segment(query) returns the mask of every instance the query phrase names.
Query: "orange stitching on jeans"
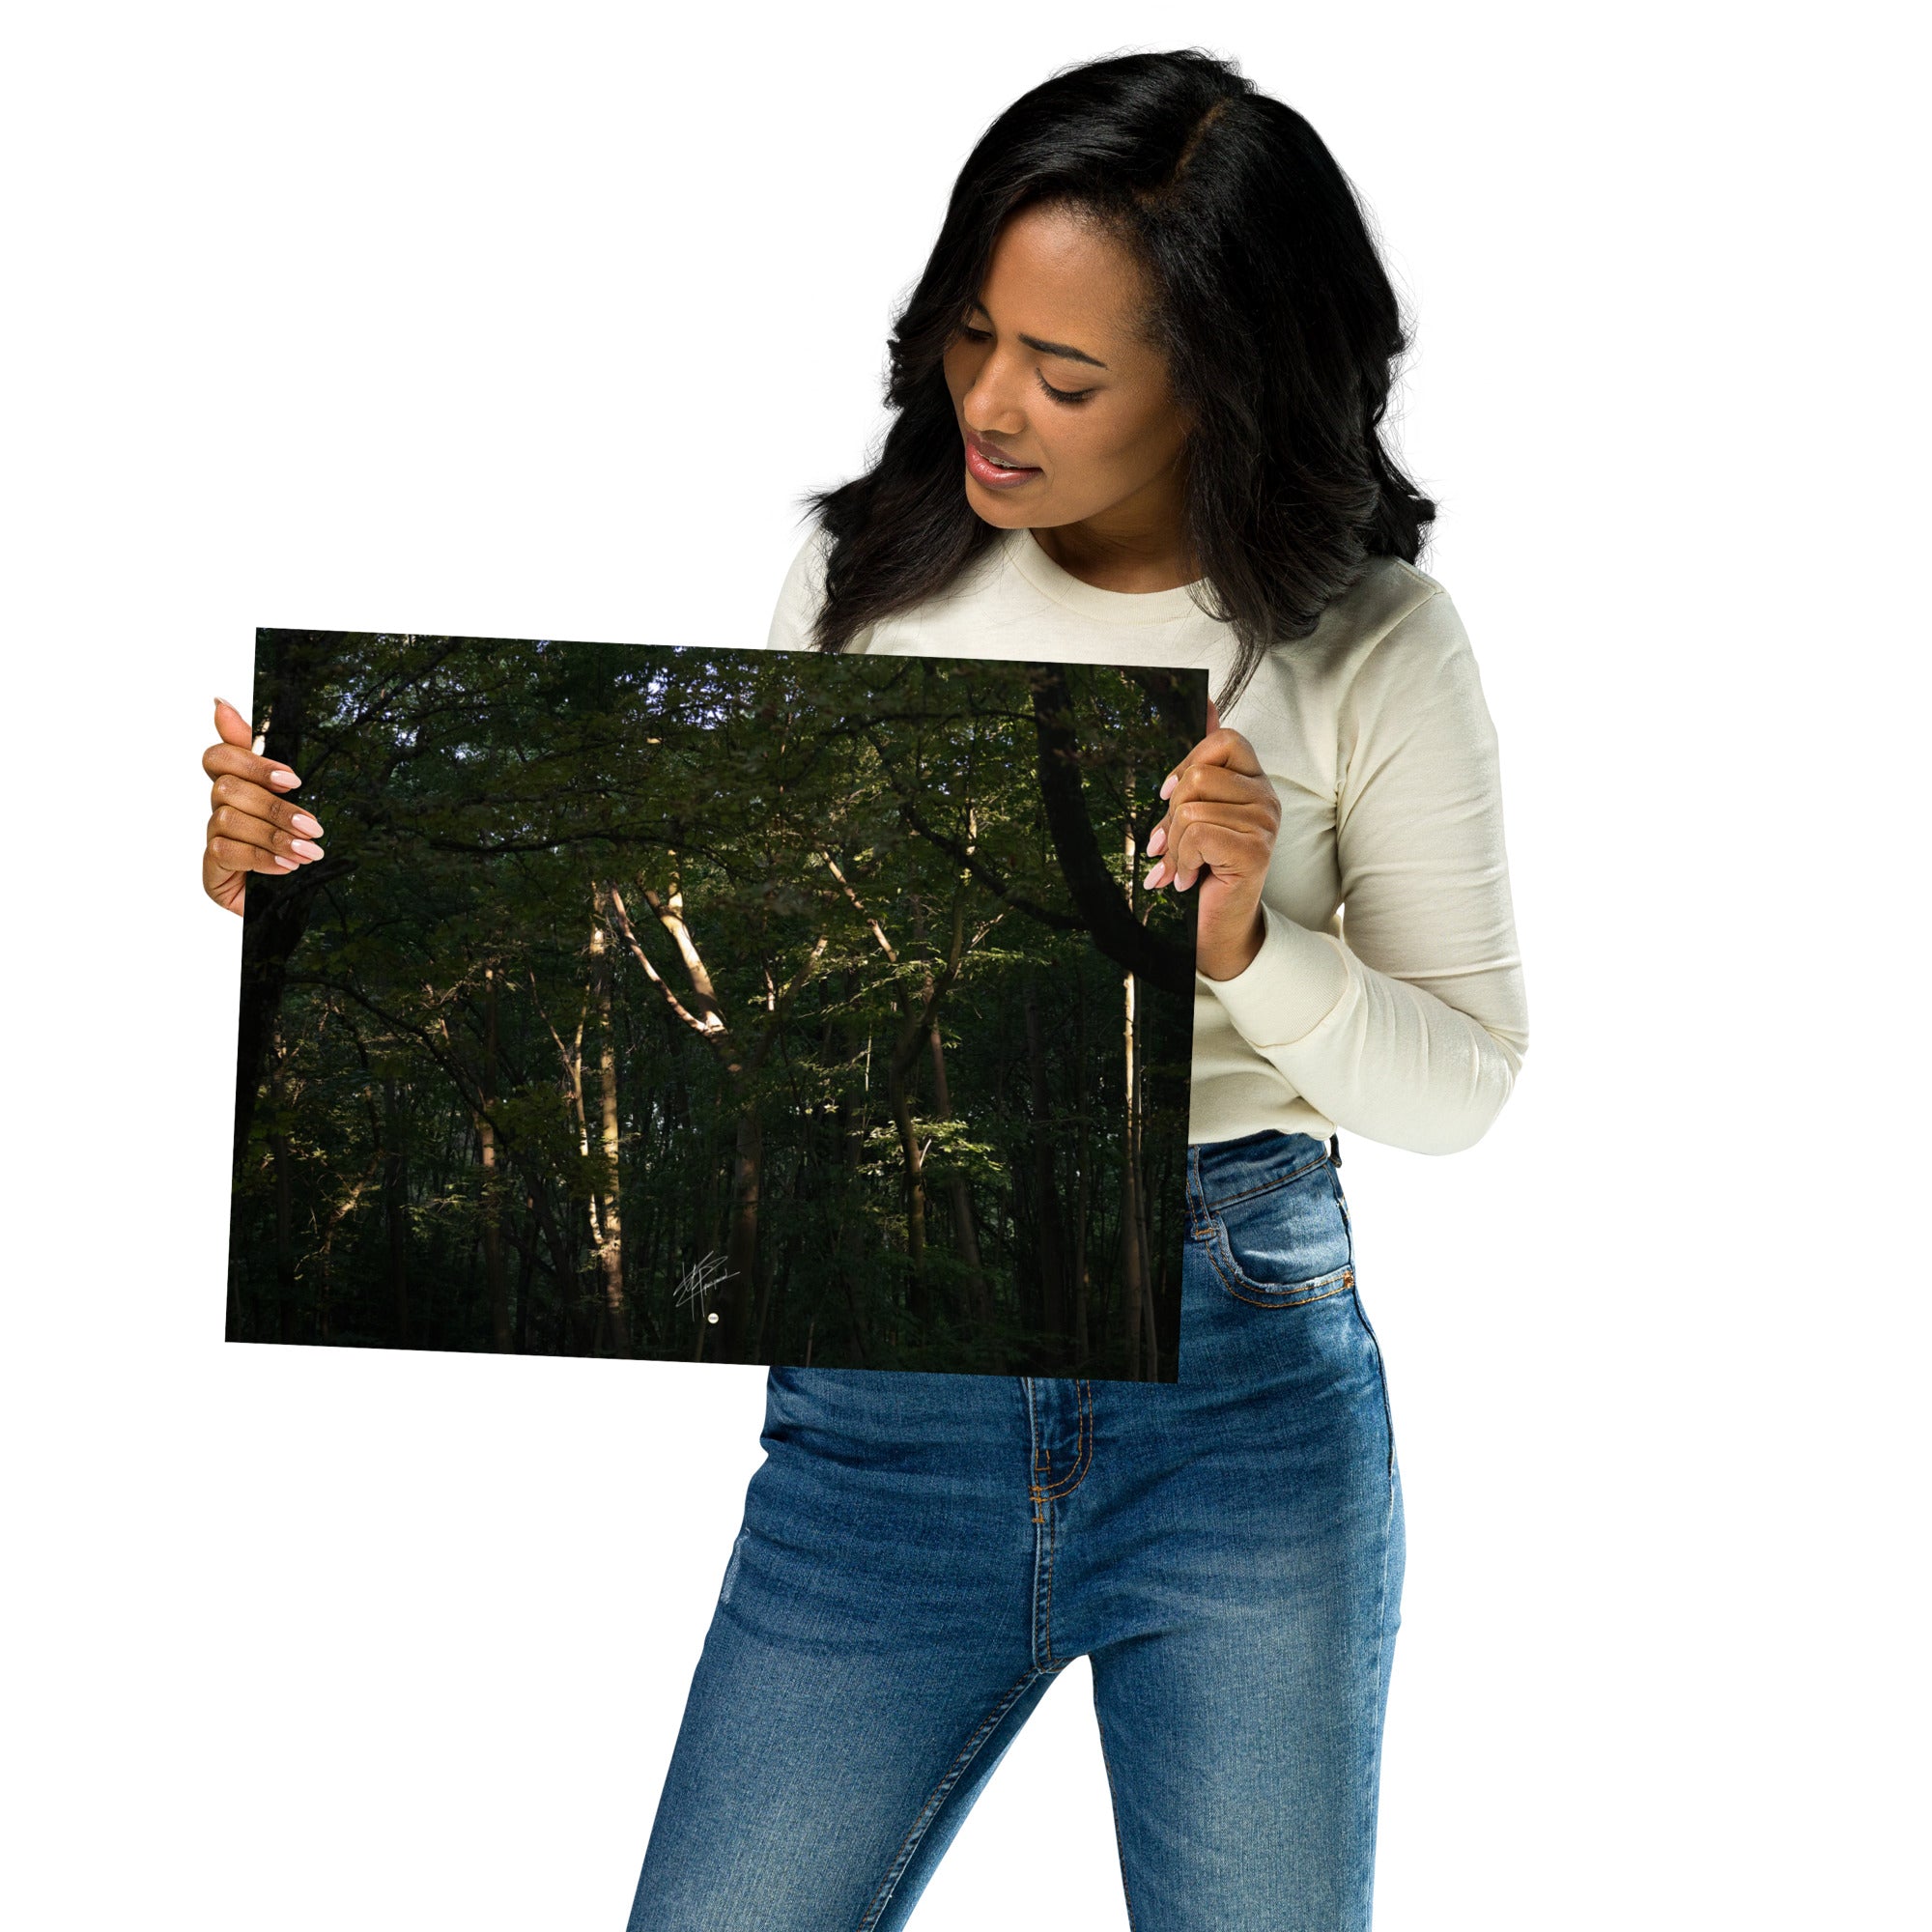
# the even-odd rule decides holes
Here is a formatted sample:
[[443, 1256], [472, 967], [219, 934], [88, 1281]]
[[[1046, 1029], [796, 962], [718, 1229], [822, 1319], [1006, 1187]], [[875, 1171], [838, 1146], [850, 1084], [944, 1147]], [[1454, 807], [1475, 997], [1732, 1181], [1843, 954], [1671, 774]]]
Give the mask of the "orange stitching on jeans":
[[1316, 1293], [1301, 1295], [1292, 1299], [1259, 1299], [1236, 1290], [1229, 1291], [1236, 1297], [1249, 1305], [1265, 1308], [1292, 1308], [1307, 1305], [1316, 1300], [1327, 1298], [1350, 1290], [1354, 1285], [1350, 1273], [1335, 1286]]
[[1056, 1526], [1049, 1512], [1046, 1526], [1046, 1557], [1045, 1599], [1043, 1610], [1039, 1615], [1039, 1648], [1043, 1650], [1046, 1661], [1043, 1669], [1056, 1670], [1061, 1667], [1053, 1654], [1051, 1622], [1054, 1575], [1057, 1548]]
[[1082, 1378], [1077, 1384], [1077, 1397], [1079, 1405], [1075, 1459], [1067, 1476], [1061, 1478], [1058, 1484], [1049, 1484], [1042, 1492], [1050, 1498], [1069, 1493], [1080, 1485], [1092, 1463], [1093, 1437], [1091, 1382]]
[[1036, 1472], [1049, 1466], [1036, 1396], [1035, 1378], [1021, 1378], [1025, 1391], [1030, 1438], [1035, 1451], [1029, 1472], [1028, 1492], [1033, 1507], [1032, 1521], [1036, 1527], [1041, 1522], [1041, 1490]]
[[[1205, 1243], [1208, 1257], [1228, 1293], [1248, 1304], [1263, 1307], [1294, 1307], [1346, 1291], [1355, 1286], [1352, 1264], [1345, 1264], [1333, 1286], [1322, 1288], [1320, 1293], [1260, 1296], [1251, 1291], [1261, 1286], [1231, 1276], [1228, 1267], [1224, 1265], [1213, 1242]], [[1309, 1285], [1335, 1279], [1331, 1276], [1313, 1278]]]
[[1092, 1389], [1090, 1380], [1081, 1378], [1077, 1383], [1080, 1424], [1079, 1444], [1069, 1477], [1062, 1479], [1064, 1488], [1041, 1490], [1036, 1487], [1032, 1492], [1036, 1507], [1034, 1523], [1047, 1528], [1045, 1596], [1043, 1610], [1038, 1620], [1042, 1628], [1046, 1670], [1057, 1671], [1065, 1667], [1065, 1661], [1056, 1660], [1052, 1647], [1051, 1613], [1057, 1551], [1057, 1533], [1050, 1507], [1043, 1517], [1039, 1512], [1040, 1506], [1056, 1496], [1069, 1493], [1081, 1484], [1092, 1465], [1093, 1435], [1092, 1423]]
[[1082, 1482], [1091, 1463], [1093, 1444], [1091, 1381], [1080, 1378], [1076, 1383], [1076, 1445], [1075, 1456], [1066, 1473], [1056, 1480], [1051, 1475], [1051, 1456], [1043, 1440], [1039, 1444], [1033, 1466], [1047, 1471], [1044, 1481], [1029, 1484], [1029, 1494], [1037, 1501], [1068, 1493]]

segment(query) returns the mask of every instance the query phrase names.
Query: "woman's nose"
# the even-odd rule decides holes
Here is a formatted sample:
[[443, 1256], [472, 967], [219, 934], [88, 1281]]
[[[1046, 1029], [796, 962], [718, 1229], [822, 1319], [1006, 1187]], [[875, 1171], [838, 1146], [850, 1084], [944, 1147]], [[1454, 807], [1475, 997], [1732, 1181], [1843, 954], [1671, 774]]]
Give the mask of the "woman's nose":
[[962, 401], [962, 412], [969, 427], [977, 433], [992, 436], [1019, 434], [1025, 427], [1025, 412], [1019, 408], [1010, 377], [996, 370], [990, 357], [970, 385]]

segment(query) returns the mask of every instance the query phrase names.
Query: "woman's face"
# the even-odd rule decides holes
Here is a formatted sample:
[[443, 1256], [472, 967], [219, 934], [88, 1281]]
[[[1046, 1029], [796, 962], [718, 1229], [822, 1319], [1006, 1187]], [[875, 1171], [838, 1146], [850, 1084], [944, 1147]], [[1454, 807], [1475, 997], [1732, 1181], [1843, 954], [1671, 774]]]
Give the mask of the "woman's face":
[[[1144, 289], [1139, 268], [1118, 242], [1065, 211], [1035, 206], [1012, 216], [998, 238], [978, 300], [944, 355], [944, 371], [965, 445], [965, 487], [971, 506], [986, 522], [1007, 528], [1091, 525], [1095, 537], [1126, 544], [1170, 542], [1179, 535], [1185, 423], [1171, 392], [1164, 359], [1131, 330]], [[1027, 468], [1011, 478], [984, 465], [981, 450]]]

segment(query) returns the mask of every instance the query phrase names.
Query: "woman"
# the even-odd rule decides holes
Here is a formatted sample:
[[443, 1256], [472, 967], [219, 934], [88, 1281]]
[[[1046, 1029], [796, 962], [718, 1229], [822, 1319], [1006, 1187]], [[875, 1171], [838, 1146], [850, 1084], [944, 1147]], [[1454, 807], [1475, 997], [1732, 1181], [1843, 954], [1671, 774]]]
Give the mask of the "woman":
[[[1000, 116], [972, 154], [892, 343], [891, 433], [867, 474], [810, 499], [818, 516], [781, 590], [771, 646], [1206, 667], [1215, 697], [1206, 736], [1171, 777], [1147, 883], [1200, 894], [1181, 1348], [1176, 1383], [772, 1368], [764, 1443], [679, 1733], [629, 1920], [634, 1932], [876, 1932], [902, 1924], [982, 1784], [1058, 1671], [1089, 1657], [1131, 1923], [1143, 1932], [1369, 1924], [1381, 1733], [1404, 1568], [1403, 1506], [1382, 1360], [1357, 1287], [1335, 1128], [1425, 1152], [1471, 1146], [1506, 1100], [1527, 1041], [1505, 860], [1495, 741], [1469, 644], [1444, 589], [1413, 566], [1433, 509], [1388, 457], [1378, 432], [1403, 336], [1396, 300], [1348, 183], [1307, 123], [1220, 61], [1190, 51], [1108, 58], [1054, 76]], [[247, 873], [312, 863], [320, 837], [224, 712], [204, 872], [210, 894], [236, 907]]]

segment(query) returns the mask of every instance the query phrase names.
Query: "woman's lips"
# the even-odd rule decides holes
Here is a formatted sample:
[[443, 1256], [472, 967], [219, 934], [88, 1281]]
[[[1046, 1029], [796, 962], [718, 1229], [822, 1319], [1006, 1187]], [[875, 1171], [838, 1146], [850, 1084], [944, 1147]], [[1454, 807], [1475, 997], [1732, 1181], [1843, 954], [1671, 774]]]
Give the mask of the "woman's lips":
[[1010, 488], [1027, 482], [1041, 472], [1037, 466], [1010, 467], [990, 457], [986, 447], [969, 435], [964, 438], [967, 468], [972, 475], [985, 486], [993, 488]]

